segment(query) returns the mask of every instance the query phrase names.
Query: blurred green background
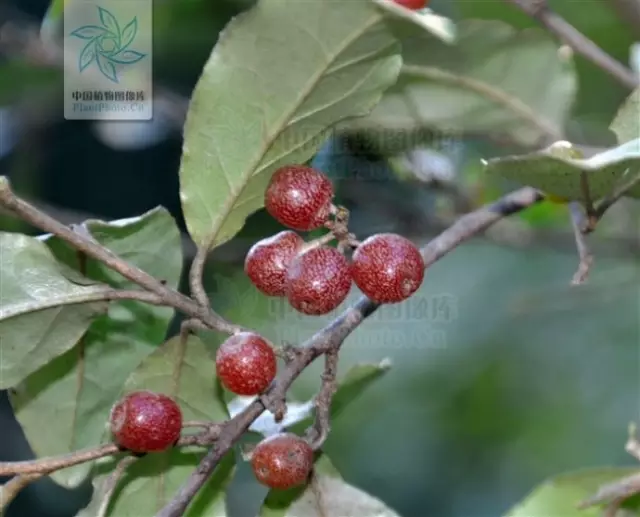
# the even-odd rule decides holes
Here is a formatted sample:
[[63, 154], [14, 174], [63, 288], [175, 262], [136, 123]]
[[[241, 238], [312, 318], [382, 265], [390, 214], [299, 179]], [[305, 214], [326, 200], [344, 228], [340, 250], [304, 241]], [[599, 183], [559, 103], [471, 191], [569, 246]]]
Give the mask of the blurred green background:
[[[544, 203], [486, 239], [475, 239], [429, 269], [420, 292], [402, 307], [383, 308], [349, 337], [343, 349], [341, 367], [390, 358], [394, 368], [335, 421], [326, 451], [347, 481], [377, 496], [405, 517], [492, 517], [504, 513], [546, 477], [579, 467], [634, 464], [623, 450], [628, 422], [640, 419], [640, 280], [638, 203], [624, 203], [611, 213], [591, 241], [597, 257], [589, 284], [574, 289], [568, 285], [578, 263], [566, 207]], [[10, 176], [16, 191], [68, 222], [78, 222], [89, 216], [110, 220], [137, 215], [160, 204], [168, 208], [182, 225], [177, 176], [181, 148], [180, 127], [171, 117], [171, 110], [157, 114], [152, 124], [108, 125], [62, 120], [61, 73], [20, 56], [21, 49], [6, 41], [0, 48], [0, 174]], [[397, 231], [423, 244], [438, 232], [453, 209], [445, 192], [400, 177], [360, 137], [334, 137], [314, 160], [335, 179], [339, 200], [352, 210], [353, 230], [363, 237], [379, 231]], [[231, 17], [251, 4], [245, 1], [166, 0], [155, 4], [154, 81], [183, 106], [219, 33]], [[259, 295], [242, 274], [242, 260], [251, 243], [280, 229], [262, 212], [257, 212], [238, 237], [213, 254], [205, 275], [215, 307], [232, 320], [259, 330], [274, 341], [302, 342], [331, 318], [304, 318]], [[624, 11], [638, 2], [591, 0], [579, 2], [550, 1], [553, 8], [620, 61], [629, 64], [631, 46], [640, 33], [640, 18]], [[569, 125], [591, 145], [608, 145], [606, 127], [628, 92], [592, 64], [576, 59], [580, 85]], [[470, 190], [473, 203], [491, 199], [507, 186], [486, 185], [478, 172], [479, 157], [504, 154], [506, 150], [480, 139], [433, 140], [426, 148], [456, 172], [456, 181]], [[44, 480], [25, 489], [11, 509], [8, 517], [69, 517], [88, 500], [89, 487], [69, 493]], [[505, 20], [520, 28], [533, 24], [503, 0], [433, 0], [432, 9], [455, 20], [478, 18]], [[26, 35], [38, 30], [49, 6], [45, 0], [4, 0], [0, 5], [0, 28], [10, 22]], [[0, 415], [0, 460], [26, 459], [32, 455], [4, 397]], [[292, 393], [301, 400], [315, 394], [321, 365], [314, 365], [297, 382]], [[1, 231], [33, 231], [3, 216]], [[233, 489], [237, 495], [256, 489], [241, 475]], [[251, 517], [246, 507], [238, 509], [240, 517]]]

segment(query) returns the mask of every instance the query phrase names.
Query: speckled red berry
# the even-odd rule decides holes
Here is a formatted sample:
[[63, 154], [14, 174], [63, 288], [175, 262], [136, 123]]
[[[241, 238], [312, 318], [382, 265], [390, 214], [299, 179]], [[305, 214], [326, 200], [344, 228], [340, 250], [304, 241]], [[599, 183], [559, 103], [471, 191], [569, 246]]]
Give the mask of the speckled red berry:
[[332, 200], [334, 193], [332, 183], [326, 175], [310, 167], [297, 165], [282, 167], [274, 173], [265, 193], [265, 207], [269, 214], [282, 224], [293, 229], [303, 231], [309, 231], [323, 226], [330, 214]]
[[230, 337], [219, 347], [216, 357], [216, 369], [218, 377], [224, 386], [233, 393], [244, 396], [253, 396], [261, 393], [272, 383], [277, 371], [277, 362], [274, 350], [266, 340], [256, 333], [250, 332], [241, 332]]
[[394, 0], [396, 4], [400, 5], [408, 9], [413, 10], [419, 10], [425, 8], [429, 2], [426, 0]]
[[304, 484], [308, 479], [313, 467], [314, 454], [310, 445], [298, 436], [288, 433], [281, 433], [267, 438], [258, 444], [252, 453], [251, 462], [252, 468], [257, 479], [260, 483], [274, 489], [284, 490]]
[[117, 444], [124, 448], [137, 453], [158, 452], [169, 448], [179, 439], [182, 426], [182, 414], [180, 408], [173, 399], [165, 395], [148, 391], [137, 391], [128, 394], [113, 406], [110, 415], [110, 423], [111, 431]]
[[244, 270], [251, 281], [261, 292], [269, 296], [285, 296], [285, 279], [287, 267], [297, 254], [299, 250], [304, 244], [304, 240], [299, 235], [292, 231], [282, 231], [271, 237], [259, 241], [252, 246], [245, 259]]
[[345, 300], [352, 286], [352, 280], [348, 261], [336, 248], [321, 246], [300, 254], [291, 262], [286, 274], [286, 295], [291, 306], [300, 312], [309, 315], [321, 315], [329, 313], [336, 308]]
[[425, 265], [419, 250], [411, 241], [398, 235], [386, 233], [371, 236], [359, 245], [352, 257], [351, 272], [353, 280], [363, 293], [372, 300], [378, 303], [397, 303], [407, 299], [419, 288], [423, 281]]

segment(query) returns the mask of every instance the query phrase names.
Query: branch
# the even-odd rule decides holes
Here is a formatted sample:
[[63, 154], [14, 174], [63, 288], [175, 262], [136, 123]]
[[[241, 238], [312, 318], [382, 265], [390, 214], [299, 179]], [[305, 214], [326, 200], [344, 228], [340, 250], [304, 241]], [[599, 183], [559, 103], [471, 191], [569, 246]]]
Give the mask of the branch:
[[227, 321], [213, 311], [208, 307], [202, 307], [189, 298], [163, 284], [162, 282], [140, 269], [128, 263], [108, 249], [98, 243], [89, 236], [69, 228], [15, 195], [11, 189], [9, 182], [6, 178], [0, 177], [0, 204], [34, 226], [59, 237], [87, 256], [96, 259], [134, 283], [159, 296], [162, 300], [163, 304], [174, 308], [193, 318], [198, 319], [211, 328], [227, 334], [233, 334], [242, 328]]
[[[608, 505], [607, 511], [612, 510], [614, 513], [604, 514], [614, 516], [617, 509], [625, 499], [640, 493], [640, 472], [603, 485], [597, 490], [596, 494], [579, 503], [578, 508], [583, 509], [596, 505], [600, 505], [604, 504]], [[628, 453], [640, 460], [640, 444], [636, 437], [636, 427], [634, 423], [629, 426], [629, 436], [624, 448]]]
[[587, 280], [593, 261], [593, 256], [586, 242], [586, 238], [582, 231], [585, 223], [585, 219], [580, 203], [570, 203], [569, 207], [574, 234], [579, 257], [579, 263], [578, 268], [572, 280], [572, 285], [578, 285], [583, 283]]
[[40, 474], [24, 474], [22, 475], [16, 476], [0, 487], [0, 515], [3, 515], [9, 505], [19, 493], [23, 489], [32, 482], [43, 476]]
[[[29, 475], [33, 474], [44, 475], [59, 470], [102, 458], [128, 452], [121, 449], [114, 443], [109, 443], [54, 457], [39, 458], [34, 460], [11, 462], [0, 462], [0, 476], [15, 475]], [[217, 424], [211, 423], [204, 431], [196, 434], [182, 436], [175, 446], [209, 446], [218, 439], [219, 431]]]
[[504, 0], [512, 4], [537, 21], [551, 33], [560, 39], [575, 51], [613, 77], [620, 83], [630, 89], [634, 89], [639, 86], [640, 82], [633, 72], [604, 51], [565, 20], [550, 9], [546, 0]]
[[[266, 396], [276, 399], [284, 397], [289, 387], [304, 369], [319, 356], [331, 351], [338, 351], [345, 339], [369, 316], [378, 309], [378, 305], [363, 296], [357, 303], [332, 322], [301, 345], [297, 354], [291, 354], [290, 360], [267, 391]], [[537, 190], [527, 187], [514, 192], [489, 205], [463, 216], [450, 227], [430, 242], [421, 250], [426, 268], [431, 265], [465, 241], [482, 232], [501, 219], [518, 212], [542, 200], [543, 196]], [[219, 438], [188, 479], [180, 488], [174, 497], [162, 510], [157, 513], [155, 517], [181, 517], [200, 489], [207, 481], [220, 461], [236, 442], [266, 408], [259, 397], [241, 412], [221, 426]]]
[[313, 449], [316, 450], [322, 447], [328, 436], [330, 431], [330, 422], [331, 402], [336, 390], [336, 379], [338, 363], [338, 350], [330, 350], [325, 355], [325, 364], [324, 371], [322, 375], [322, 385], [320, 391], [315, 400], [315, 424], [311, 429], [308, 438]]

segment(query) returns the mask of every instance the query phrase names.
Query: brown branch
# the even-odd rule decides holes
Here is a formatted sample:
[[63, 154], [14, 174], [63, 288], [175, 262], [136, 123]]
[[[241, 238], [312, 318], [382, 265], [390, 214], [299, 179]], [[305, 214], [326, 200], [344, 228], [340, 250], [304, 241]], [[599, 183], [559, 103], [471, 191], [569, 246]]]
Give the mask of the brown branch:
[[582, 210], [582, 206], [578, 203], [570, 203], [569, 207], [579, 259], [579, 263], [578, 268], [572, 279], [572, 285], [579, 285], [583, 283], [587, 280], [593, 261], [593, 256], [586, 242], [586, 238], [582, 230], [585, 224], [585, 218]]
[[[430, 242], [421, 251], [427, 268], [455, 248], [461, 243], [482, 232], [501, 219], [518, 212], [542, 200], [543, 196], [537, 190], [527, 187], [514, 192], [487, 206], [481, 208], [462, 217], [451, 226]], [[279, 374], [267, 392], [267, 396], [277, 398], [284, 397], [289, 387], [302, 371], [319, 356], [333, 350], [338, 351], [345, 339], [379, 306], [363, 296], [357, 303], [323, 329], [314, 335], [299, 347], [299, 351]], [[155, 517], [179, 517], [183, 515], [192, 500], [211, 475], [222, 458], [266, 408], [260, 399], [257, 399], [242, 411], [223, 425], [218, 440], [201, 461], [199, 465], [169, 503], [158, 513]]]
[[322, 447], [328, 436], [330, 431], [330, 422], [331, 402], [336, 390], [336, 380], [338, 365], [338, 349], [330, 350], [325, 354], [325, 365], [322, 377], [322, 386], [315, 400], [315, 422], [307, 437], [313, 449], [316, 450]]
[[43, 476], [40, 474], [23, 474], [14, 477], [6, 483], [0, 487], [0, 515], [3, 515], [9, 505], [21, 491], [32, 482]]
[[[596, 505], [600, 505], [604, 504], [608, 505], [607, 511], [614, 510], [611, 515], [615, 515], [616, 511], [624, 500], [636, 494], [640, 493], [640, 473], [636, 473], [610, 483], [601, 486], [594, 495], [579, 503], [578, 508], [582, 509]], [[636, 436], [636, 425], [632, 423], [629, 427], [629, 436], [625, 446], [625, 450], [640, 461], [640, 444]]]
[[606, 53], [596, 44], [581, 33], [565, 20], [550, 9], [546, 0], [504, 0], [512, 4], [534, 19], [575, 51], [617, 80], [621, 84], [630, 89], [634, 89], [639, 86], [640, 82], [631, 70]]
[[[44, 475], [59, 470], [109, 456], [126, 453], [113, 443], [109, 443], [95, 447], [85, 449], [54, 457], [48, 457], [31, 460], [14, 462], [0, 462], [0, 476], [13, 475], [29, 475], [33, 474]], [[218, 424], [212, 423], [204, 431], [196, 434], [182, 436], [175, 446], [209, 446], [217, 440], [220, 430]]]
[[159, 280], [142, 270], [128, 263], [123, 259], [91, 238], [64, 225], [20, 198], [14, 194], [7, 179], [0, 176], [0, 204], [34, 226], [59, 237], [86, 255], [99, 261], [129, 280], [162, 298], [163, 304], [174, 308], [193, 318], [200, 320], [210, 328], [230, 335], [242, 328], [227, 321], [207, 307], [202, 307], [188, 297], [165, 285]]
[[47, 474], [62, 469], [77, 465], [122, 452], [116, 444], [105, 444], [97, 447], [76, 451], [71, 453], [55, 457], [40, 458], [33, 460], [13, 462], [0, 463], [0, 475], [25, 474]]

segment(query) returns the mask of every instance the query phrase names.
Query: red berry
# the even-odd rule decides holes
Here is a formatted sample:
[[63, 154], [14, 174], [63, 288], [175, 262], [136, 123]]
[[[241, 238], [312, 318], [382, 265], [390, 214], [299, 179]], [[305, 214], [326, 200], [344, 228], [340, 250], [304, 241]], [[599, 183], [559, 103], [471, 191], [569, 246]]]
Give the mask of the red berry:
[[352, 257], [351, 271], [353, 280], [363, 293], [373, 301], [379, 303], [398, 303], [408, 298], [421, 286], [424, 276], [425, 264], [420, 252], [412, 242], [401, 236], [387, 233], [371, 236], [359, 245]]
[[419, 10], [424, 8], [428, 4], [428, 0], [394, 0], [397, 4], [411, 10]]
[[289, 264], [296, 256], [304, 241], [300, 236], [292, 231], [283, 231], [273, 236], [262, 240], [254, 244], [246, 256], [244, 267], [245, 272], [255, 286], [263, 293], [269, 296], [285, 296], [285, 283], [286, 271]]
[[110, 415], [110, 427], [116, 442], [122, 447], [134, 452], [142, 453], [162, 451], [170, 447], [179, 439], [182, 426], [182, 414], [180, 408], [173, 399], [165, 395], [148, 391], [136, 391], [128, 394], [113, 406]]
[[352, 286], [352, 281], [348, 260], [335, 248], [323, 246], [311, 249], [299, 255], [291, 262], [286, 274], [286, 295], [290, 305], [300, 312], [309, 315], [322, 315], [330, 312], [341, 304], [347, 296]]
[[277, 372], [277, 362], [274, 350], [266, 340], [256, 333], [250, 332], [241, 332], [230, 337], [219, 347], [216, 357], [216, 369], [219, 379], [226, 388], [237, 395], [250, 396], [262, 393], [272, 382]]
[[305, 166], [296, 165], [283, 167], [277, 170], [272, 177], [265, 193], [265, 207], [269, 214], [282, 224], [293, 229], [303, 231], [309, 231], [323, 226], [329, 216], [334, 193], [332, 184], [328, 177], [315, 169]]
[[257, 479], [260, 483], [274, 489], [284, 490], [304, 484], [307, 480], [313, 467], [314, 453], [310, 445], [298, 436], [288, 433], [283, 433], [266, 438], [260, 442], [253, 451], [251, 459], [252, 468]]

